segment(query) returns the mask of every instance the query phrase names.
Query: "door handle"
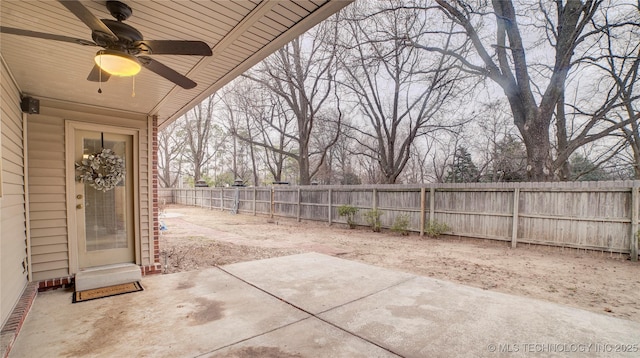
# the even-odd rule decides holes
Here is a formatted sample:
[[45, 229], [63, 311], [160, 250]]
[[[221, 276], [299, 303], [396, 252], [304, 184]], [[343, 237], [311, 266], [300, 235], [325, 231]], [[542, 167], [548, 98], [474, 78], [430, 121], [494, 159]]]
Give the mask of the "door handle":
[[76, 207], [78, 209], [82, 209], [83, 207], [83, 205], [81, 204], [77, 204]]

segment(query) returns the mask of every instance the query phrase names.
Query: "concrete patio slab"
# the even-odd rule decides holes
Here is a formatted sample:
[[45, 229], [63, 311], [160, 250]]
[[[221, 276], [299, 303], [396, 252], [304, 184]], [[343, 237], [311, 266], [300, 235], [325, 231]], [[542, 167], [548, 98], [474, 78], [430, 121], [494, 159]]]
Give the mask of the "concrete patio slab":
[[144, 291], [71, 305], [71, 292], [56, 291], [39, 294], [9, 357], [89, 356], [94, 357], [452, 357], [492, 357], [520, 355], [547, 356], [635, 356], [640, 348], [640, 324], [542, 301], [498, 293], [389, 270], [318, 254], [303, 254], [224, 266], [220, 268], [143, 278]]
[[306, 311], [316, 314], [361, 298], [388, 288], [416, 277], [411, 274], [386, 269], [374, 266], [315, 253], [302, 254], [223, 266], [224, 270], [278, 297], [283, 298], [288, 302]]
[[377, 357], [381, 358], [398, 356], [357, 337], [317, 319], [312, 317], [224, 349], [215, 352], [205, 357], [235, 357], [242, 358], [257, 357], [266, 358], [321, 357], [335, 357], [366, 358]]
[[633, 322], [547, 302], [468, 287], [444, 281], [422, 277], [417, 277], [393, 287], [319, 315], [323, 319], [377, 344], [391, 348], [393, 352], [405, 357], [470, 357], [493, 356], [497, 353], [537, 353], [543, 356], [565, 356], [569, 354], [610, 356], [614, 347], [627, 347], [637, 355], [640, 348], [640, 324]]
[[11, 352], [11, 357], [82, 357], [86, 356], [107, 357], [191, 357], [206, 353], [307, 318], [308, 315], [273, 297], [249, 286], [217, 269], [209, 269], [198, 272], [188, 272], [169, 275], [145, 277], [142, 281], [145, 291], [71, 304], [71, 292], [53, 291], [39, 294]]

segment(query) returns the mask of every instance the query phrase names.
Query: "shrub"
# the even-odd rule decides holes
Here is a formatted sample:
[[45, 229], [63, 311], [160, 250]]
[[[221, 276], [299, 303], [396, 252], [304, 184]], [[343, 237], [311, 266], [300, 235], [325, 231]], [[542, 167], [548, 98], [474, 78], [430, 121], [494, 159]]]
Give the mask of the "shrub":
[[338, 212], [339, 216], [345, 216], [350, 229], [351, 229], [355, 228], [356, 224], [354, 218], [359, 209], [355, 207], [348, 205], [343, 205], [339, 207], [338, 208]]
[[383, 213], [383, 212], [377, 209], [373, 209], [366, 212], [365, 212], [364, 216], [367, 223], [371, 228], [373, 232], [380, 232], [381, 230], [381, 222], [380, 218]]
[[393, 224], [391, 228], [391, 230], [404, 236], [410, 235], [409, 234], [408, 229], [410, 222], [409, 215], [407, 214], [399, 214], [395, 219]]
[[433, 221], [429, 221], [425, 226], [425, 234], [430, 237], [435, 238], [443, 234], [443, 233], [451, 230], [451, 226], [450, 228], [446, 223], [437, 222], [439, 221], [435, 220]]

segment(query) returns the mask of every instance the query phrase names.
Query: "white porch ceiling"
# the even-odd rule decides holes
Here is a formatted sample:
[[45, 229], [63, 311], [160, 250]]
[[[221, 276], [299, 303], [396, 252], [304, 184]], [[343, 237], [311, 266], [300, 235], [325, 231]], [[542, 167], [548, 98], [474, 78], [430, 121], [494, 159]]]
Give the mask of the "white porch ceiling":
[[[132, 97], [133, 79], [111, 76], [108, 82], [102, 83], [102, 93], [98, 94], [98, 83], [85, 80], [94, 64], [93, 58], [99, 47], [83, 46], [70, 43], [0, 33], [0, 53], [23, 94], [36, 98], [158, 116], [158, 124], [167, 124], [182, 115], [189, 109], [283, 45], [348, 4], [353, 0], [266, 0], [214, 1], [208, 0], [175, 1], [124, 0], [133, 10], [133, 15], [124, 22], [138, 29], [148, 40], [198, 40], [206, 42], [212, 49], [213, 57], [162, 55], [150, 56], [198, 83], [197, 87], [187, 90], [145, 69], [135, 76], [135, 97]], [[57, 1], [1, 0], [0, 5], [0, 24], [3, 26], [91, 40], [91, 30]], [[113, 19], [105, 7], [106, 0], [82, 2], [99, 19]]]

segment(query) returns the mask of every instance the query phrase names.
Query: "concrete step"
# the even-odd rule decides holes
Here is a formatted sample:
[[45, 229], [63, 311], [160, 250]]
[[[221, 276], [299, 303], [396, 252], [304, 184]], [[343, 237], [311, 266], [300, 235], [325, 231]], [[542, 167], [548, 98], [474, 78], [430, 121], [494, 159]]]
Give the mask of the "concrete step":
[[129, 264], [118, 264], [105, 266], [95, 267], [84, 269], [75, 275], [75, 291], [83, 291], [98, 288], [133, 282], [140, 281], [142, 277], [140, 267], [134, 264], [127, 263]]

